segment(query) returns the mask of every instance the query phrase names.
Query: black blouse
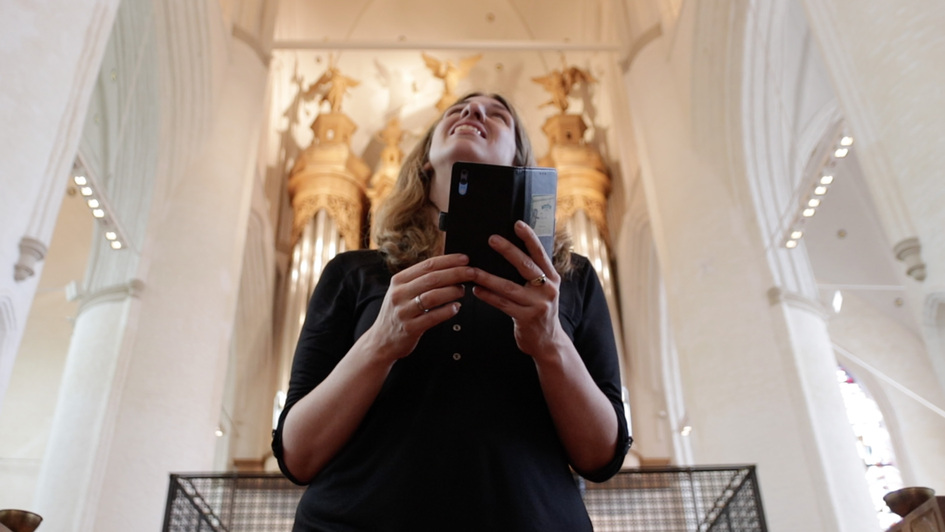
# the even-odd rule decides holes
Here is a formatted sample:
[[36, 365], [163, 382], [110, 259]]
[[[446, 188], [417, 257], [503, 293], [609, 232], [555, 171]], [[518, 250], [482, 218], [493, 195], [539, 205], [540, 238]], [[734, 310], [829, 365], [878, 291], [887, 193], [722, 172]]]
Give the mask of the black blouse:
[[[473, 297], [468, 289], [459, 315], [425, 332], [414, 352], [394, 364], [376, 400], [349, 442], [313, 479], [299, 502], [294, 530], [369, 531], [422, 531], [426, 530], [581, 531], [592, 527], [546, 404], [532, 359], [516, 348], [511, 318]], [[364, 250], [341, 253], [327, 265], [312, 296], [295, 355], [285, 407], [273, 436], [273, 451], [285, 476], [299, 484], [284, 466], [281, 434], [286, 415], [295, 403], [322, 381], [375, 320], [392, 277], [379, 252]], [[575, 268], [561, 284], [559, 310], [562, 326], [573, 342], [594, 380], [613, 405], [620, 439], [612, 462], [600, 470], [580, 473], [591, 481], [605, 481], [618, 471], [631, 442], [622, 405], [618, 363], [610, 317], [600, 282], [586, 258], [574, 255]]]

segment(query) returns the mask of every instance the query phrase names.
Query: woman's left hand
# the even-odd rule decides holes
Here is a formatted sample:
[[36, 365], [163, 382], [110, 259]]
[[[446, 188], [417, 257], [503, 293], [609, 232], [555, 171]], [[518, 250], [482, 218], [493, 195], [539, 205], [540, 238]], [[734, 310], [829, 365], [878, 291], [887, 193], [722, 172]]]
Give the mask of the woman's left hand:
[[543, 353], [555, 352], [549, 347], [563, 334], [558, 315], [558, 299], [561, 279], [532, 228], [522, 221], [517, 221], [514, 228], [516, 235], [523, 240], [529, 253], [525, 253], [506, 239], [496, 235], [490, 236], [489, 245], [513, 265], [526, 282], [522, 285], [477, 269], [473, 293], [479, 298], [513, 318], [515, 339], [520, 350], [534, 357]]

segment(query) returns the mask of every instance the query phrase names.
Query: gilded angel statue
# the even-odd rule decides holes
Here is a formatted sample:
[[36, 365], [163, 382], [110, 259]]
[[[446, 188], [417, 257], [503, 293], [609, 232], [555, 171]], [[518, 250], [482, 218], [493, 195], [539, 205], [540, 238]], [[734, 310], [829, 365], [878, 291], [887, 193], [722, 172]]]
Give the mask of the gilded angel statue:
[[350, 87], [356, 87], [360, 82], [352, 78], [344, 76], [336, 66], [329, 66], [329, 68], [317, 81], [310, 85], [303, 95], [308, 102], [318, 94], [323, 93], [318, 103], [328, 101], [332, 112], [340, 112], [343, 99]]
[[454, 93], [459, 81], [467, 76], [475, 64], [482, 58], [482, 53], [462, 59], [461, 58], [458, 65], [449, 60], [443, 61], [437, 59], [425, 53], [421, 53], [427, 67], [432, 71], [434, 76], [443, 80], [444, 84], [444, 91], [443, 95], [437, 104], [437, 108], [441, 113], [454, 102], [458, 96]]
[[574, 66], [569, 67], [563, 67], [559, 70], [555, 70], [544, 76], [531, 78], [533, 81], [540, 84], [552, 95], [549, 101], [542, 103], [539, 107], [551, 105], [556, 106], [563, 115], [569, 106], [568, 97], [574, 87], [579, 83], [593, 83], [597, 81], [587, 71]]

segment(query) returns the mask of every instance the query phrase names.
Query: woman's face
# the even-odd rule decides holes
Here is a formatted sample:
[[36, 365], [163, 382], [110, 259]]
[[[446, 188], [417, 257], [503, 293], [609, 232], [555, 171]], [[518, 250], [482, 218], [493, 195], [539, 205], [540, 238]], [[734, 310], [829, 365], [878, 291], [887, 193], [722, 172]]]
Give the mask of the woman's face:
[[501, 165], [513, 165], [516, 149], [515, 126], [512, 114], [504, 104], [489, 96], [477, 95], [455, 104], [447, 109], [433, 133], [428, 157], [434, 173], [429, 199], [442, 211], [448, 210], [448, 196], [453, 162], [472, 162]]

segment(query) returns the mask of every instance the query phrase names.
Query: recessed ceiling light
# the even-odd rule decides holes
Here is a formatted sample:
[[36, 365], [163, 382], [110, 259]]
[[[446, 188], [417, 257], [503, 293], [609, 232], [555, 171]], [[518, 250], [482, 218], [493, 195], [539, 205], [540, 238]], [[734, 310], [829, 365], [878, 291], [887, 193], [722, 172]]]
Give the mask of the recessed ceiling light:
[[844, 147], [840, 147], [842, 148], [838, 148], [834, 153], [835, 158], [841, 158], [845, 157], [848, 153], [849, 149]]
[[819, 199], [815, 198], [811, 198], [808, 202], [808, 206], [811, 207], [817, 207], [819, 206], [821, 202]]
[[819, 196], [822, 195], [826, 194], [827, 190], [827, 186], [816, 186], [814, 190], [814, 194]]
[[802, 211], [802, 215], [805, 217], [812, 217], [815, 213], [815, 209], [813, 208], [807, 208]]
[[823, 175], [820, 180], [820, 184], [824, 185], [828, 185], [832, 183], [834, 179], [834, 175]]
[[789, 240], [785, 243], [785, 247], [789, 249], [792, 249], [797, 247], [798, 243], [796, 240]]
[[849, 136], [843, 136], [840, 141], [840, 145], [846, 147], [850, 147], [853, 143], [853, 137]]
[[791, 238], [792, 239], [797, 240], [801, 238], [803, 236], [803, 232], [799, 230], [797, 230], [792, 232], [790, 236]]

